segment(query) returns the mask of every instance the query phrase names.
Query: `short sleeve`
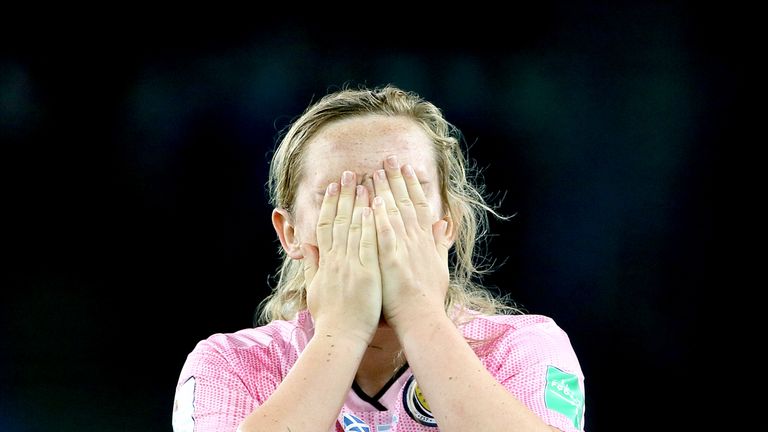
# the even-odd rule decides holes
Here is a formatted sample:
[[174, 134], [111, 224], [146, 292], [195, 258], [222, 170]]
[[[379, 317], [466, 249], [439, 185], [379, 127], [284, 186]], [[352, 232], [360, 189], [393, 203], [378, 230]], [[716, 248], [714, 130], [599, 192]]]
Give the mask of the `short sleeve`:
[[280, 380], [268, 349], [262, 350], [256, 355], [251, 352], [243, 353], [224, 349], [213, 337], [199, 343], [187, 358], [180, 374], [175, 393], [172, 422], [174, 432], [235, 432], [240, 423], [277, 388]]
[[566, 333], [551, 320], [545, 317], [534, 317], [533, 321], [509, 330], [495, 342], [495, 346], [487, 360], [488, 369], [505, 388], [548, 424], [566, 432], [584, 431], [585, 394], [584, 377], [578, 359]]

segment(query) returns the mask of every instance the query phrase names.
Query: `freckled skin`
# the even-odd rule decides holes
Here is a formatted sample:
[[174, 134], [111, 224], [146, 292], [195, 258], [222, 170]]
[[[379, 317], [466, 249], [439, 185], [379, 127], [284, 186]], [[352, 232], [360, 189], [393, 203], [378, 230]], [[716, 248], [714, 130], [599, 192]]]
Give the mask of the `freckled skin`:
[[[241, 430], [274, 430], [279, 425], [293, 424], [301, 430], [328, 430], [335, 421], [353, 382], [369, 395], [377, 393], [392, 376], [394, 363], [402, 351], [414, 376], [418, 377], [421, 400], [426, 400], [442, 431], [482, 430], [543, 432], [551, 429], [486, 370], [460, 330], [444, 310], [444, 298], [448, 283], [448, 225], [434, 225], [441, 216], [439, 183], [432, 145], [426, 132], [409, 118], [368, 115], [338, 121], [325, 126], [307, 145], [302, 179], [298, 187], [292, 220], [286, 223], [284, 209], [276, 210], [273, 221], [284, 245], [293, 252], [292, 258], [305, 260], [304, 274], [307, 285], [307, 304], [315, 322], [317, 334], [326, 337], [312, 337], [289, 373], [265, 403], [256, 408], [242, 424]], [[317, 245], [317, 223], [326, 188], [331, 181], [338, 187], [342, 171], [355, 172], [357, 184], [363, 183], [370, 193], [354, 196], [352, 184], [344, 184], [342, 189], [330, 187], [325, 203], [332, 206], [345, 205], [346, 215], [354, 214], [349, 205], [360, 196], [366, 200], [375, 195], [370, 190], [375, 182], [387, 203], [368, 209], [362, 200], [356, 209], [361, 221], [364, 213], [368, 217], [367, 248], [361, 247], [362, 229], [352, 237], [345, 237], [343, 231], [329, 233], [329, 227], [351, 230], [350, 219], [335, 221], [337, 208], [324, 206], [324, 221], [320, 229], [328, 264], [323, 268], [319, 251], [306, 245]], [[397, 207], [396, 199], [414, 198], [413, 192], [392, 194], [391, 185], [403, 186], [410, 170], [399, 165], [412, 165], [431, 210], [418, 212], [400, 205], [402, 212], [387, 213], [387, 209]], [[422, 229], [407, 230], [430, 220], [433, 232]], [[335, 251], [330, 242], [335, 234], [341, 235], [340, 247]], [[400, 163], [383, 165], [389, 155], [395, 155]], [[377, 171], [386, 171], [387, 178], [369, 179]], [[412, 182], [407, 185], [418, 193], [419, 188]], [[374, 328], [376, 313], [379, 318], [378, 327]], [[412, 216], [407, 221], [400, 213]], [[292, 238], [286, 241], [286, 230]], [[402, 224], [395, 229], [392, 222]]]
[[[327, 125], [308, 143], [304, 176], [298, 188], [295, 209], [296, 234], [300, 241], [316, 245], [316, 228], [320, 205], [327, 185], [332, 182], [339, 182], [341, 173], [346, 170], [355, 172], [358, 184], [373, 175], [373, 172], [383, 167], [382, 163], [388, 155], [397, 155], [400, 163], [412, 165], [432, 206], [435, 221], [439, 220], [441, 206], [437, 171], [430, 139], [417, 123], [405, 117], [392, 117], [376, 115], [369, 115], [340, 120]], [[372, 189], [370, 196], [374, 196]]]

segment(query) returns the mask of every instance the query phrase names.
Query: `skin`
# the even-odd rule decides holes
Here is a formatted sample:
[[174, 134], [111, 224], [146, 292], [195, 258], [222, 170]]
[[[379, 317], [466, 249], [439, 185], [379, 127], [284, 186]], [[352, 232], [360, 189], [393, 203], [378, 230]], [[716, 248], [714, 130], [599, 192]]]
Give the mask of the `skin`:
[[541, 431], [550, 429], [491, 376], [443, 310], [448, 284], [448, 251], [452, 243], [452, 224], [442, 215], [437, 172], [428, 137], [412, 119], [371, 115], [342, 120], [326, 125], [308, 145], [307, 164], [299, 189], [293, 216], [283, 209], [274, 209], [272, 223], [289, 257], [303, 261], [307, 284], [307, 304], [315, 324], [315, 334], [275, 393], [242, 422], [241, 431], [329, 431], [332, 427], [354, 379], [368, 395], [376, 393], [392, 374], [395, 355], [402, 348], [442, 431]]

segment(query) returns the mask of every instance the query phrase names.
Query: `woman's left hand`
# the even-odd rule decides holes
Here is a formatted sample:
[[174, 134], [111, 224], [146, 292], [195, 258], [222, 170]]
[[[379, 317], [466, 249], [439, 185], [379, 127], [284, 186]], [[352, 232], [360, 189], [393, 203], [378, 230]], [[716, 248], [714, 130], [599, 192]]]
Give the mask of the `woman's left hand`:
[[396, 156], [390, 156], [384, 162], [384, 169], [376, 171], [373, 177], [376, 198], [372, 201], [377, 234], [382, 282], [382, 304], [384, 318], [396, 331], [421, 322], [425, 315], [436, 313], [445, 314], [445, 300], [449, 283], [448, 252], [451, 245], [446, 220], [437, 218], [426, 198], [418, 178], [410, 165], [400, 166]]

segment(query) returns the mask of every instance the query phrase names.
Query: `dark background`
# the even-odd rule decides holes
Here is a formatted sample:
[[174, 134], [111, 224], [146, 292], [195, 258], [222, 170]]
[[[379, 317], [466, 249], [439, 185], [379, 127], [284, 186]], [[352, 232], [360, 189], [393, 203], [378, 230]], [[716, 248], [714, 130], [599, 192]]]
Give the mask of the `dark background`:
[[442, 108], [449, 121], [460, 127], [502, 213], [517, 215], [506, 223], [492, 220], [489, 253], [500, 265], [485, 282], [515, 299], [530, 312], [550, 315], [568, 332], [586, 374], [587, 430], [642, 430], [708, 424], [713, 419], [699, 395], [710, 390], [711, 380], [700, 374], [707, 355], [699, 342], [706, 337], [704, 291], [721, 287], [723, 240], [725, 150], [737, 144], [742, 93], [746, 91], [744, 42], [752, 28], [741, 20], [750, 13], [674, 2], [557, 3], [479, 12], [451, 10], [449, 19], [384, 11], [303, 19], [290, 15], [272, 18], [236, 10], [220, 15], [203, 11], [194, 19], [150, 14], [103, 14], [97, 19], [17, 21], [7, 14], [0, 60], [0, 132], [4, 262], [0, 314], [0, 431], [169, 430], [174, 387], [185, 357], [201, 338], [250, 326], [256, 305], [264, 296], [278, 256], [264, 188], [268, 158], [278, 131], [313, 100], [342, 84], [394, 84], [415, 91]]

